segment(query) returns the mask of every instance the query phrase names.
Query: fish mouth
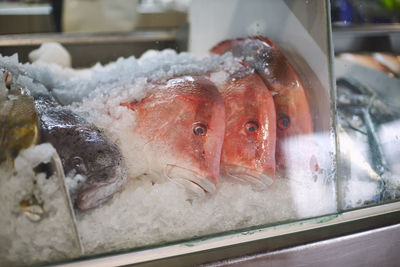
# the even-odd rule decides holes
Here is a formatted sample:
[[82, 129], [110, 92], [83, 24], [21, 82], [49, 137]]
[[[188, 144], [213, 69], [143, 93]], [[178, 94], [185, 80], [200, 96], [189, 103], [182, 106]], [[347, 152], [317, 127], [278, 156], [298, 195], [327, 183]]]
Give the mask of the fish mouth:
[[229, 165], [225, 167], [225, 169], [226, 175], [231, 178], [247, 183], [250, 182], [254, 188], [259, 189], [263, 189], [272, 184], [273, 183], [273, 179], [269, 176], [263, 173], [258, 173], [249, 168], [237, 165]]
[[214, 183], [213, 183], [205, 176], [199, 174], [192, 170], [175, 165], [169, 164], [165, 167], [165, 175], [172, 181], [184, 186], [189, 192], [197, 196], [201, 196], [205, 194], [205, 192], [212, 193], [216, 191], [216, 187]]
[[[112, 197], [116, 192], [120, 191], [125, 183], [127, 178], [125, 169], [121, 167], [108, 166], [103, 169], [110, 168], [116, 168], [114, 173], [108, 177], [108, 181], [102, 181], [87, 187], [79, 192], [77, 197], [75, 201], [77, 207], [82, 211], [94, 208], [98, 206]], [[91, 179], [89, 175], [86, 180]]]

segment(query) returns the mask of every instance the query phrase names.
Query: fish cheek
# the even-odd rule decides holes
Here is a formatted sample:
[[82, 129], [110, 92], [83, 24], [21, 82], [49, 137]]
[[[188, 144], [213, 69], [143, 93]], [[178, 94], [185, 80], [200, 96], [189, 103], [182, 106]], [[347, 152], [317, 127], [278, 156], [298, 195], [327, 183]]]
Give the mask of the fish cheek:
[[291, 136], [292, 134], [293, 127], [293, 123], [296, 119], [295, 118], [295, 110], [294, 103], [292, 103], [291, 99], [283, 95], [280, 96], [276, 95], [275, 97], [274, 95], [274, 100], [276, 108], [276, 124], [277, 134], [282, 137]]
[[249, 138], [246, 132], [244, 126], [248, 121], [247, 117], [243, 118], [247, 112], [246, 109], [246, 105], [244, 101], [245, 98], [242, 92], [237, 93], [233, 90], [231, 91], [226, 91], [229, 93], [224, 95], [224, 99], [226, 114], [226, 127], [221, 159], [222, 164], [227, 166], [232, 165], [242, 165], [248, 160], [249, 156]]
[[180, 101], [173, 101], [176, 104], [174, 109], [169, 109], [171, 112], [165, 118], [168, 122], [167, 124], [163, 124], [163, 129], [159, 129], [157, 134], [154, 138], [158, 143], [163, 144], [160, 146], [164, 149], [164, 153], [167, 157], [167, 164], [171, 164], [178, 165], [182, 167], [189, 167], [195, 163], [195, 159], [193, 150], [197, 146], [192, 142], [195, 136], [192, 129], [192, 126], [194, 122], [194, 114], [193, 109], [190, 104]]
[[204, 153], [203, 158], [204, 163], [204, 167], [210, 171], [214, 177], [218, 177], [220, 170], [219, 171], [220, 165], [221, 153], [223, 145], [225, 132], [225, 109], [223, 105], [216, 104], [211, 107], [212, 115], [209, 120], [209, 125], [207, 133], [205, 136], [201, 136], [199, 139], [202, 143], [198, 145], [202, 145]]
[[137, 125], [134, 131], [139, 134], [149, 139], [152, 139], [160, 135], [173, 123], [173, 119], [176, 114], [176, 109], [171, 105], [161, 103], [160, 105], [152, 106], [145, 104], [137, 109], [138, 114], [137, 119]]
[[235, 120], [231, 120], [227, 125], [223, 148], [222, 151], [222, 160], [223, 164], [232, 165], [251, 165], [255, 157], [256, 145], [256, 133], [248, 133], [244, 126], [248, 120], [241, 120], [237, 118]]

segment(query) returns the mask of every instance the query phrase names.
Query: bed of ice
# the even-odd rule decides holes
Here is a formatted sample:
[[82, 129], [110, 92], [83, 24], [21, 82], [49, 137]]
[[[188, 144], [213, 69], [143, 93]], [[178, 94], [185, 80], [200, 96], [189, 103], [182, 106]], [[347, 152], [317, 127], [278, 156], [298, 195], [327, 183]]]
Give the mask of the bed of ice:
[[[34, 174], [33, 169], [41, 163], [50, 163], [55, 153], [55, 149], [50, 144], [46, 143], [31, 147], [20, 153], [15, 161], [14, 170], [0, 166], [0, 198], [2, 205], [0, 205], [0, 266], [26, 265], [37, 263], [52, 262], [75, 258], [81, 255], [80, 242], [77, 232], [71, 204], [66, 196], [64, 183], [59, 176], [53, 175], [47, 178], [45, 173]], [[44, 210], [41, 216], [35, 208], [32, 213], [22, 211], [20, 202], [34, 197], [38, 201]]]
[[[253, 189], [250, 185], [228, 180], [222, 177], [216, 193], [195, 198], [187, 193], [181, 186], [169, 181], [163, 181], [148, 175], [141, 175], [147, 169], [143, 157], [143, 144], [139, 137], [132, 136], [136, 118], [132, 112], [118, 103], [134, 100], [140, 100], [145, 97], [149, 81], [162, 80], [181, 75], [202, 75], [213, 72], [212, 79], [216, 83], [221, 82], [234, 72], [237, 65], [233, 57], [228, 54], [222, 56], [214, 55], [199, 60], [186, 52], [178, 54], [172, 50], [159, 51], [149, 51], [138, 59], [133, 57], [123, 58], [103, 66], [98, 64], [89, 69], [79, 70], [64, 68], [54, 64], [19, 64], [17, 56], [0, 58], [0, 67], [5, 67], [15, 74], [14, 81], [23, 85], [32, 91], [51, 90], [60, 102], [82, 115], [105, 131], [106, 135], [118, 144], [126, 160], [128, 171], [128, 181], [124, 189], [100, 207], [84, 212], [75, 211], [77, 230], [82, 243], [84, 254], [95, 254], [189, 238], [242, 228], [328, 214], [337, 212], [336, 190], [332, 171], [331, 158], [327, 151], [331, 138], [329, 134], [317, 136], [318, 144], [323, 152], [317, 156], [320, 169], [317, 173], [312, 173], [306, 168], [278, 175], [272, 185], [263, 191]], [[51, 227], [63, 227], [68, 224], [58, 224]], [[10, 187], [9, 192], [18, 189]], [[1, 186], [2, 194], [7, 193]], [[49, 240], [53, 240], [53, 236], [48, 236]], [[40, 221], [37, 225], [44, 223]]]

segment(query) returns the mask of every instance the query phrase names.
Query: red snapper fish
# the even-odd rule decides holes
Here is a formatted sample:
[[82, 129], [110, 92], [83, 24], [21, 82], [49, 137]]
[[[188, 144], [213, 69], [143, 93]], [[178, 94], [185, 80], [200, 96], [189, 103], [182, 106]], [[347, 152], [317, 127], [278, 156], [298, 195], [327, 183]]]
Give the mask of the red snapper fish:
[[154, 87], [143, 100], [120, 104], [136, 112], [137, 125], [134, 131], [146, 141], [145, 151], [151, 171], [184, 185], [190, 191], [197, 194], [204, 194], [204, 190], [211, 193], [215, 191], [219, 177], [220, 167], [220, 158], [225, 129], [225, 111], [222, 97], [213, 83], [203, 77], [186, 76], [172, 79], [163, 84], [155, 83]]
[[236, 57], [241, 57], [243, 61], [253, 67], [261, 77], [268, 88], [272, 92], [276, 108], [277, 130], [277, 138], [276, 159], [277, 167], [285, 168], [287, 159], [294, 155], [289, 155], [285, 148], [285, 139], [291, 138], [291, 144], [296, 137], [303, 135], [309, 135], [313, 133], [313, 123], [304, 87], [298, 75], [276, 45], [266, 37], [250, 37], [224, 41], [218, 44], [210, 50], [212, 53], [221, 54], [230, 52]]
[[272, 183], [275, 175], [276, 120], [275, 106], [270, 92], [254, 69], [248, 66], [244, 66], [239, 71], [230, 76], [228, 80], [219, 87], [225, 105], [226, 119], [226, 128], [224, 141], [221, 158], [221, 173], [229, 177], [235, 178], [239, 180], [253, 183], [257, 188], [263, 188]]

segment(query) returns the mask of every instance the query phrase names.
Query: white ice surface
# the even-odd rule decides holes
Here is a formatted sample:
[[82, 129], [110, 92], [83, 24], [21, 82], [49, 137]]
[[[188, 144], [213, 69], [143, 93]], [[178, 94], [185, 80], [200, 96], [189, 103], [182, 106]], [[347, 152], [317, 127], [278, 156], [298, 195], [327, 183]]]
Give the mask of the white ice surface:
[[327, 211], [333, 212], [337, 209], [336, 200], [336, 187], [331, 165], [332, 161], [329, 151], [330, 138], [329, 134], [319, 133], [308, 135], [300, 135], [285, 139], [282, 145], [287, 156], [285, 164], [285, 175], [289, 180], [290, 195], [293, 200], [297, 213], [299, 217], [312, 217], [327, 213]]
[[48, 143], [44, 143], [39, 145], [23, 150], [19, 153], [17, 158], [15, 160], [14, 165], [15, 169], [19, 174], [24, 175], [30, 176], [34, 175], [33, 168], [42, 163], [49, 163], [51, 158], [56, 151], [52, 145]]
[[[306, 177], [303, 183], [284, 178], [277, 178], [269, 188], [263, 191], [254, 190], [251, 186], [222, 179], [216, 193], [212, 195], [207, 194], [202, 198], [192, 199], [182, 187], [174, 183], [168, 182], [152, 184], [152, 179], [148, 176], [143, 176], [139, 179], [130, 179], [122, 192], [114, 196], [112, 200], [99, 208], [77, 215], [79, 233], [87, 253], [98, 253], [115, 249], [122, 249], [177, 240], [259, 225], [303, 218], [307, 215], [318, 215], [336, 212], [336, 205], [332, 203], [332, 192], [328, 192], [328, 198], [319, 198], [315, 201], [314, 193], [320, 191], [317, 196], [329, 191], [328, 187]], [[305, 194], [300, 197], [311, 199], [306, 204], [311, 206], [303, 207], [290, 193], [297, 189]], [[299, 207], [308, 211], [307, 214], [298, 214]]]
[[[54, 262], [77, 257], [81, 255], [81, 251], [70, 204], [63, 189], [63, 182], [60, 177], [53, 175], [47, 178], [45, 173], [34, 173], [33, 168], [41, 163], [48, 163], [56, 150], [49, 144], [42, 144], [31, 147], [21, 152], [15, 160], [16, 171], [4, 165], [0, 165], [0, 200], [2, 204], [0, 208], [0, 266], [22, 266], [48, 262]], [[43, 211], [38, 220], [31, 220], [21, 207], [21, 202], [33, 197], [38, 201]]]
[[44, 43], [37, 49], [30, 52], [28, 56], [30, 61], [39, 63], [48, 64], [54, 64], [58, 65], [62, 67], [71, 67], [71, 57], [69, 53], [61, 44], [54, 42], [47, 42], [49, 43]]

